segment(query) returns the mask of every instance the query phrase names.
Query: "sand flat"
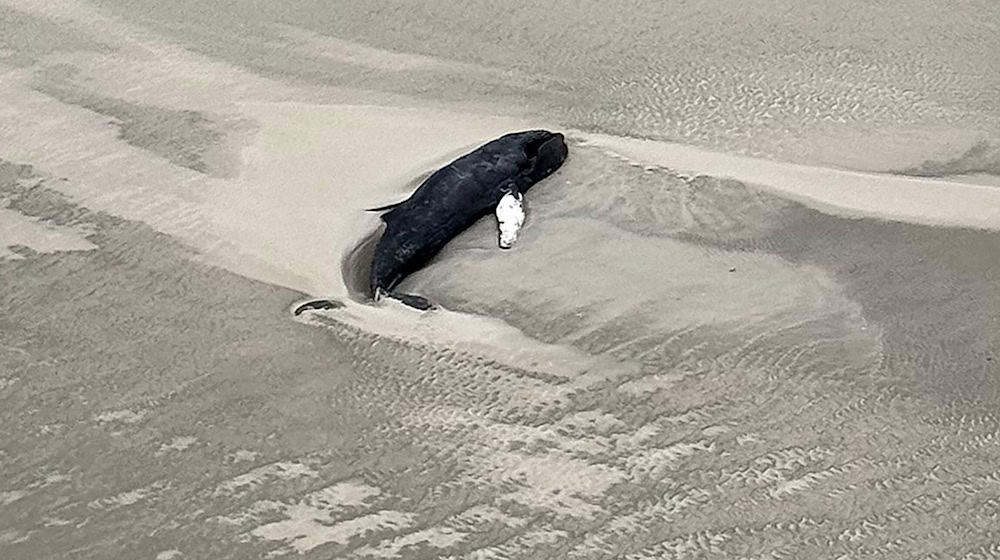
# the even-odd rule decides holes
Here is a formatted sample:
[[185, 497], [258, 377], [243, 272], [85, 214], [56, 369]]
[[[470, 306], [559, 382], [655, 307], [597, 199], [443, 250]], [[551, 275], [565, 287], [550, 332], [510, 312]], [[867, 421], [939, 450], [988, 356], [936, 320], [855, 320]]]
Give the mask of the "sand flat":
[[[996, 2], [748, 2], [473, 3], [460, 10], [440, 2], [289, 0], [283, 3], [132, 0], [0, 0], [0, 54], [0, 230], [8, 224], [0, 265], [0, 557], [6, 558], [488, 558], [655, 559], [667, 557], [993, 558], [999, 549], [1000, 272], [994, 195], [956, 180], [915, 180], [870, 170], [992, 170], [997, 121]], [[564, 168], [529, 193], [527, 221], [515, 249], [499, 252], [490, 218], [468, 229], [404, 286], [444, 306], [434, 313], [350, 300], [340, 261], [378, 222], [360, 209], [401, 199], [430, 171], [496, 134], [530, 126], [568, 131], [571, 154]], [[292, 317], [295, 304], [314, 296], [341, 299], [343, 307]], [[984, 146], [962, 161], [968, 144]]]

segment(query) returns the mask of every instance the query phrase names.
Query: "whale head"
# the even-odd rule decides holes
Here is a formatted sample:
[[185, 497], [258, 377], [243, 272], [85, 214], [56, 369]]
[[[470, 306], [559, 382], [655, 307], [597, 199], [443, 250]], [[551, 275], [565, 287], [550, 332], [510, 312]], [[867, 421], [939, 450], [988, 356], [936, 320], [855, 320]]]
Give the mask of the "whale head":
[[568, 150], [563, 134], [540, 130], [526, 132], [522, 149], [529, 162], [529, 167], [526, 173], [526, 177], [529, 182], [529, 186], [551, 174], [560, 167], [567, 158]]
[[568, 150], [563, 134], [542, 130], [529, 130], [521, 132], [511, 133], [506, 135], [494, 143], [495, 149], [505, 153], [517, 152], [518, 165], [521, 169], [518, 176], [512, 179], [517, 183], [519, 191], [523, 193], [536, 183], [551, 174], [559, 168], [567, 158]]

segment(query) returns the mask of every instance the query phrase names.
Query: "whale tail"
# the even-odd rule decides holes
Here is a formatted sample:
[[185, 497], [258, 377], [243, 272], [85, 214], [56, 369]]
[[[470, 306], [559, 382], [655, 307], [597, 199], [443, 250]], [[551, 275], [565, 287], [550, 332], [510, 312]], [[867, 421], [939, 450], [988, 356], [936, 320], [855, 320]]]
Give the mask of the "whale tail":
[[409, 307], [422, 311], [434, 310], [437, 307], [426, 298], [416, 295], [388, 291], [380, 287], [374, 290], [373, 299], [376, 303], [386, 298], [398, 301]]
[[421, 296], [411, 294], [395, 293], [391, 293], [387, 296], [398, 301], [409, 307], [422, 311], [426, 311], [435, 309], [434, 304], [427, 299]]

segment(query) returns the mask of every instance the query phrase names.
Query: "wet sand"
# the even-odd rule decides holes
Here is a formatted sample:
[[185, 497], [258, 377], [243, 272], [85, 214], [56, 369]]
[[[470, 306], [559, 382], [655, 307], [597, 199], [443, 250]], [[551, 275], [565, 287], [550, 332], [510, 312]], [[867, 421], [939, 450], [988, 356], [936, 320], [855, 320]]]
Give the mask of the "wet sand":
[[[867, 7], [850, 2], [801, 7], [751, 3], [738, 14], [714, 1], [696, 7], [639, 2], [612, 10], [561, 3], [505, 8], [478, 4], [461, 13], [430, 4], [292, 2], [283, 11], [247, 0], [231, 5], [8, 0], [1, 10], [0, 60], [0, 558], [775, 558], [1000, 558], [1000, 216], [993, 172], [998, 118], [995, 63], [980, 54], [997, 40], [995, 5]], [[402, 199], [430, 170], [499, 133], [529, 126], [566, 130], [572, 156], [560, 171], [530, 192], [527, 223], [514, 250], [497, 251], [494, 223], [483, 219], [403, 285], [444, 306], [433, 314], [358, 301], [349, 280], [378, 219], [362, 209]], [[289, 310], [308, 297], [330, 297], [343, 306], [293, 317]]]

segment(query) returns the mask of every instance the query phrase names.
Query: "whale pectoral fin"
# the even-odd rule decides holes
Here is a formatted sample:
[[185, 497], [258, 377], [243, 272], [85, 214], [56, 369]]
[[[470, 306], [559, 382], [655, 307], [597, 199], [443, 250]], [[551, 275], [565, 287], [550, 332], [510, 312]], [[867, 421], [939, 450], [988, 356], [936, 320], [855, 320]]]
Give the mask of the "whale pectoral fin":
[[404, 201], [377, 208], [369, 209], [366, 211], [375, 212], [383, 212], [379, 217], [385, 224], [390, 224], [400, 215], [400, 211], [405, 207], [403, 205], [408, 201]]
[[408, 201], [404, 200], [399, 202], [398, 202], [378, 207], [365, 209], [370, 212], [381, 212], [394, 209]]

